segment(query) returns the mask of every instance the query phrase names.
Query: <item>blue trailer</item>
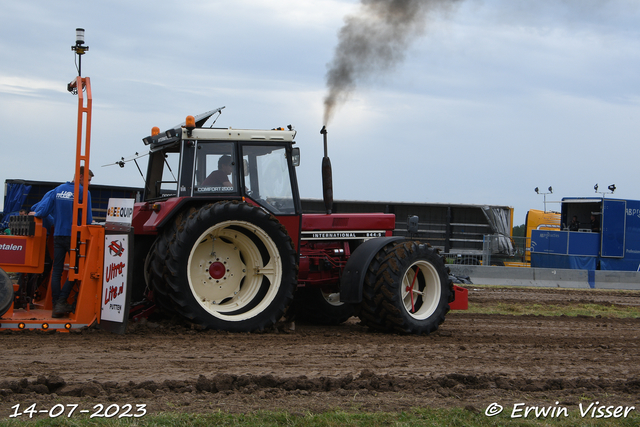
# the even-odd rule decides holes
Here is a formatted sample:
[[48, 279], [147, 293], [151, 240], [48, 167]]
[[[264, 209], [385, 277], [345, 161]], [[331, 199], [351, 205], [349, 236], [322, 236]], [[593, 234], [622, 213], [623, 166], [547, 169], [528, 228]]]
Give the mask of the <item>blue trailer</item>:
[[[561, 230], [533, 230], [531, 237], [531, 267], [595, 270], [640, 271], [640, 201], [591, 197], [593, 198], [563, 198], [561, 209]], [[573, 217], [577, 217], [579, 226], [570, 227]]]

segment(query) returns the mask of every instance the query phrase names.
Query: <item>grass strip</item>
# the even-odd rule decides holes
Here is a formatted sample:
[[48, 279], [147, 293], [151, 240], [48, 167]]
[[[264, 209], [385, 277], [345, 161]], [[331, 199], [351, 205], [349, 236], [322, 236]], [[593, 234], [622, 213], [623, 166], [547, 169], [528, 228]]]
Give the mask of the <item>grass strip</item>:
[[[552, 316], [568, 316], [577, 317], [581, 316], [592, 317], [621, 318], [640, 318], [640, 307], [630, 306], [624, 306], [612, 304], [608, 305], [587, 303], [565, 304], [560, 305], [552, 304], [535, 304], [504, 303], [500, 302], [494, 304], [490, 303], [475, 304], [470, 302], [468, 310], [464, 311], [468, 313], [485, 314], [519, 315]], [[450, 314], [454, 314], [458, 311], [451, 311]]]
[[222, 412], [202, 414], [165, 413], [150, 415], [135, 419], [90, 419], [86, 416], [52, 419], [40, 417], [36, 419], [7, 419], [0, 421], [0, 425], [9, 427], [36, 426], [86, 427], [93, 426], [117, 427], [124, 426], [146, 426], [155, 427], [166, 426], [179, 427], [238, 426], [263, 427], [280, 426], [303, 427], [364, 427], [391, 426], [395, 427], [432, 426], [488, 427], [499, 426], [556, 426], [560, 427], [571, 426], [640, 426], [640, 413], [636, 410], [630, 412], [627, 417], [592, 418], [591, 413], [582, 416], [579, 411], [573, 410], [555, 417], [536, 417], [531, 413], [526, 417], [512, 418], [512, 408], [507, 407], [499, 415], [490, 417], [481, 411], [474, 411], [457, 408], [451, 409], [417, 409], [408, 412], [388, 413], [349, 413], [341, 411], [329, 412], [319, 414], [278, 412], [259, 412], [247, 414], [233, 414]]

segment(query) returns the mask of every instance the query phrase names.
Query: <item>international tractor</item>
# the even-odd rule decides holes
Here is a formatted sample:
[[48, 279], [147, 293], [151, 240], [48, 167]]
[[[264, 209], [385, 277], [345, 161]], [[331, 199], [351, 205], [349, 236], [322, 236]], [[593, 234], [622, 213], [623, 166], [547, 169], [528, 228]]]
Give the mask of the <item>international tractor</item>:
[[[20, 275], [12, 280], [0, 269], [0, 329], [73, 329], [95, 324], [122, 332], [129, 313], [137, 320], [153, 310], [177, 314], [200, 327], [238, 332], [266, 330], [285, 317], [325, 324], [338, 324], [356, 315], [371, 330], [425, 335], [436, 330], [451, 308], [466, 309], [466, 290], [453, 285], [441, 256], [425, 241], [392, 235], [396, 221], [393, 214], [331, 214], [332, 198], [331, 164], [327, 155], [327, 131], [323, 127], [325, 154], [321, 171], [326, 214], [303, 214], [295, 175], [301, 153], [295, 142], [296, 132], [292, 127], [264, 130], [205, 127], [205, 123], [222, 109], [218, 109], [196, 116], [187, 116], [184, 123], [162, 132], [156, 127], [143, 141], [149, 151], [143, 198], [128, 210], [117, 203], [107, 213], [112, 217], [129, 216], [129, 223], [83, 224], [86, 207], [76, 198], [68, 276], [75, 284], [75, 293], [68, 302], [75, 305], [75, 311], [63, 318], [51, 318], [51, 294], [48, 283], [47, 233], [40, 218], [30, 217], [17, 218], [9, 236], [0, 236], [0, 268]], [[89, 79], [78, 77], [75, 85], [79, 100], [76, 177], [81, 166], [89, 167], [91, 96]], [[86, 194], [89, 182], [75, 183], [82, 186]]]

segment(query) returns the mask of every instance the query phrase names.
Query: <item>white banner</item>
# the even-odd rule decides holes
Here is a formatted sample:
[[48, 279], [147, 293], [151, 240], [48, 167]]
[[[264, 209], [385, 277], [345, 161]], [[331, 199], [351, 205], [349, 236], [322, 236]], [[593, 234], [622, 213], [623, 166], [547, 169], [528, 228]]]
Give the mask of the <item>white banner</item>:
[[127, 266], [129, 243], [127, 234], [113, 234], [105, 236], [104, 262], [103, 281], [103, 288], [101, 304], [102, 306], [101, 319], [117, 322], [123, 322], [125, 314], [127, 287]]
[[124, 199], [110, 198], [108, 203], [108, 207], [106, 215], [106, 223], [115, 223], [131, 225], [132, 221], [133, 209], [135, 201], [134, 199]]

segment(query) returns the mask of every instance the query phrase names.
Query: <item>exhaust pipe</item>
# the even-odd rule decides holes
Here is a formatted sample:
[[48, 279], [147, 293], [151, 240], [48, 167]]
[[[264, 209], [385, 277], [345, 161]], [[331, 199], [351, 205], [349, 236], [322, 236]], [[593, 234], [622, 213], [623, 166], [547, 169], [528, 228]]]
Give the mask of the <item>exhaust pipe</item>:
[[326, 211], [327, 214], [331, 214], [332, 210], [333, 201], [332, 178], [332, 173], [331, 164], [330, 160], [328, 156], [327, 133], [326, 126], [323, 126], [320, 132], [323, 136], [324, 144], [324, 156], [322, 160], [322, 175], [323, 197], [324, 202]]

